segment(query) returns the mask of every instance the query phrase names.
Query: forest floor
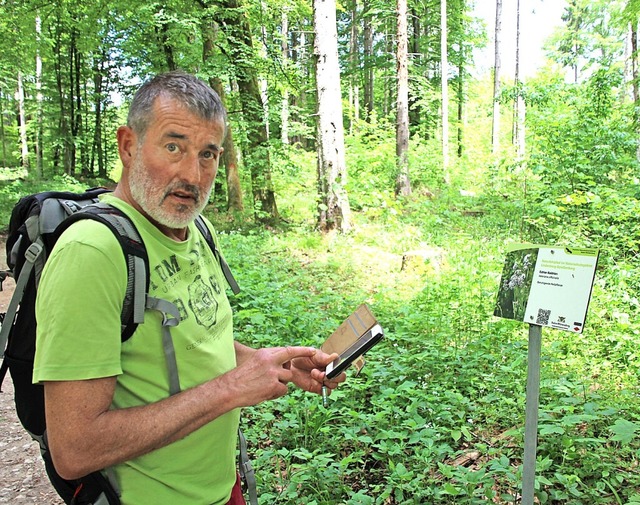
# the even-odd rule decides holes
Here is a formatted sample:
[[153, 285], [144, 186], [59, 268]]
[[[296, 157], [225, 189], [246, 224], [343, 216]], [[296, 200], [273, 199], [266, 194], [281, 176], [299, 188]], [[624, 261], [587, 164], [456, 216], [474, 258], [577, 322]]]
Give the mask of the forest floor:
[[[18, 420], [13, 399], [13, 386], [10, 375], [6, 375], [0, 395], [0, 503], [9, 503], [18, 505], [63, 505], [63, 501], [58, 496], [48, 480], [40, 454], [38, 444], [31, 439]], [[7, 279], [3, 284], [3, 289], [0, 293], [0, 312], [5, 312], [15, 286], [13, 279]], [[4, 236], [0, 236], [0, 269], [4, 269], [6, 265]]]

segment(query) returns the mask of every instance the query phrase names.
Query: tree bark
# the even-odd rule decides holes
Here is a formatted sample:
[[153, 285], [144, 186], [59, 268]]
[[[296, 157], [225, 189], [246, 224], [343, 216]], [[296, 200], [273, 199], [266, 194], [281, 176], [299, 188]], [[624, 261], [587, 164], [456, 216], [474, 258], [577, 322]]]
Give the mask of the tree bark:
[[318, 226], [321, 231], [326, 232], [334, 229], [347, 233], [351, 227], [349, 202], [345, 188], [346, 180], [346, 170], [341, 92], [340, 85], [340, 71], [339, 67], [335, 0], [313, 0], [314, 18], [314, 55], [316, 59], [316, 85], [318, 97], [318, 133], [317, 137], [318, 149], [318, 189], [319, 193]]
[[[224, 168], [227, 191], [227, 210], [241, 211], [244, 210], [242, 189], [238, 172], [238, 155], [233, 136], [233, 132], [232, 125], [228, 122], [226, 130], [226, 134], [223, 144], [224, 153], [221, 159], [221, 163]], [[206, 66], [208, 60], [212, 57], [214, 50], [218, 29], [218, 25], [210, 19], [205, 19], [202, 24], [203, 52], [203, 62]], [[226, 107], [226, 98], [223, 83], [218, 77], [209, 77], [209, 84], [218, 94], [222, 102]]]
[[25, 169], [30, 170], [30, 163], [28, 146], [27, 133], [26, 120], [25, 99], [24, 86], [22, 72], [19, 71], [17, 77], [17, 88], [16, 97], [18, 104], [19, 114], [18, 119], [21, 150], [21, 166]]
[[[640, 106], [640, 95], [638, 79], [639, 78], [638, 63], [638, 39], [637, 22], [630, 22], [631, 56], [630, 54], [631, 66], [631, 71], [632, 93], [635, 115], [634, 119], [636, 126], [636, 134], [640, 139], [640, 115], [637, 111]], [[636, 149], [636, 159], [640, 161], [640, 141], [638, 141], [638, 146]]]
[[495, 28], [494, 33], [495, 38], [494, 45], [494, 59], [493, 92], [492, 132], [492, 154], [497, 155], [500, 145], [500, 104], [499, 100], [500, 94], [500, 83], [501, 61], [500, 43], [502, 16], [502, 0], [496, 0]]
[[359, 106], [359, 61], [358, 28], [358, 0], [352, 0], [350, 36], [349, 47], [349, 129], [351, 135], [354, 130], [354, 123], [358, 120], [360, 115]]
[[514, 104], [513, 131], [513, 143], [516, 148], [517, 156], [523, 159], [525, 152], [525, 135], [524, 131], [525, 123], [525, 104], [523, 96], [522, 82], [520, 78], [520, 0], [517, 0], [516, 7], [516, 40], [515, 63], [515, 78], [516, 98]]
[[397, 0], [397, 52], [396, 56], [397, 68], [397, 96], [396, 129], [396, 161], [397, 173], [395, 194], [405, 196], [411, 194], [411, 187], [409, 173], [408, 153], [409, 149], [409, 123], [408, 102], [409, 98], [408, 83], [408, 37], [407, 14], [407, 0]]
[[251, 63], [254, 56], [254, 51], [249, 22], [243, 12], [242, 5], [236, 0], [223, 0], [222, 4], [224, 8], [219, 14], [219, 18], [224, 26], [228, 37], [235, 41], [230, 46], [230, 57], [236, 64], [236, 81], [238, 85], [242, 111], [247, 130], [248, 144], [243, 160], [251, 175], [255, 217], [259, 221], [267, 221], [279, 219], [271, 173], [271, 161], [267, 129], [264, 114], [264, 106], [255, 68]]
[[43, 105], [42, 82], [42, 60], [40, 47], [41, 45], [41, 19], [39, 13], [36, 16], [36, 41], [37, 45], [36, 50], [36, 140], [35, 145], [36, 163], [35, 174], [36, 178], [41, 179], [43, 175]]
[[457, 154], [458, 158], [462, 157], [464, 149], [463, 139], [464, 113], [465, 108], [464, 106], [465, 102], [464, 85], [465, 70], [464, 63], [464, 57], [461, 57], [458, 67], [458, 76], [457, 83], [458, 87], [457, 92], [457, 107], [458, 111], [457, 118]]
[[365, 0], [363, 9], [364, 37], [364, 46], [363, 50], [364, 56], [364, 104], [366, 112], [366, 118], [369, 122], [374, 109], [374, 99], [373, 95], [374, 87], [373, 56], [373, 29], [371, 21], [371, 15], [367, 12], [370, 6], [370, 0]]
[[446, 184], [450, 184], [449, 163], [449, 132], [448, 111], [449, 107], [448, 88], [448, 59], [447, 36], [447, 0], [441, 0], [440, 4], [441, 18], [441, 84], [442, 118], [442, 149], [443, 179]]
[[[289, 145], [289, 88], [285, 85], [282, 92], [281, 107], [281, 140], [284, 145]], [[289, 54], [288, 37], [289, 33], [288, 16], [287, 10], [283, 9], [281, 21], [281, 34], [282, 38], [281, 45], [281, 52], [284, 68], [288, 68], [289, 58]]]

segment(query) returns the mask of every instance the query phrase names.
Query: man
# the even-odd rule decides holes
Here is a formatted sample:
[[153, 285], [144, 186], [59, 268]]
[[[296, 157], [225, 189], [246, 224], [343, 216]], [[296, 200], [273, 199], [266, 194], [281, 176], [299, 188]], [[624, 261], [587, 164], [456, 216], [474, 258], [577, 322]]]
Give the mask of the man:
[[102, 224], [87, 219], [74, 224], [60, 237], [41, 277], [36, 310], [38, 329], [34, 381], [44, 383], [48, 439], [56, 470], [63, 478], [76, 479], [102, 468], [113, 468], [123, 504], [225, 504], [238, 489], [235, 456], [239, 409], [287, 394], [289, 381], [309, 392], [320, 393], [323, 385], [332, 389], [345, 379], [325, 380], [324, 367], [336, 357], [310, 347], [252, 349], [233, 341], [231, 309], [223, 288], [225, 280], [220, 267], [193, 221], [208, 201], [222, 151], [226, 114], [217, 94], [198, 79], [178, 71], [158, 76], [142, 86], [132, 101], [126, 126], [118, 128], [117, 140], [124, 171], [115, 191], [102, 199], [131, 216], [146, 245], [150, 264], [150, 295], [171, 301], [181, 310], [181, 323], [171, 331], [178, 367], [181, 392], [171, 396], [161, 337], [161, 314], [147, 311], [144, 322], [130, 339], [121, 344], [120, 314], [126, 289], [127, 271], [121, 247], [113, 234]]

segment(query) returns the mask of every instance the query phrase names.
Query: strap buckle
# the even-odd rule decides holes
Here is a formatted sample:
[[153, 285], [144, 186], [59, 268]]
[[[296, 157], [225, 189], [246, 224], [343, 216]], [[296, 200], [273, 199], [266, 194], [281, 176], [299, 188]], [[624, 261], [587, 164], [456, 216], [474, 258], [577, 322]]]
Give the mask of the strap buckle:
[[43, 251], [43, 246], [37, 242], [33, 242], [28, 248], [25, 253], [25, 259], [30, 263], [34, 263]]

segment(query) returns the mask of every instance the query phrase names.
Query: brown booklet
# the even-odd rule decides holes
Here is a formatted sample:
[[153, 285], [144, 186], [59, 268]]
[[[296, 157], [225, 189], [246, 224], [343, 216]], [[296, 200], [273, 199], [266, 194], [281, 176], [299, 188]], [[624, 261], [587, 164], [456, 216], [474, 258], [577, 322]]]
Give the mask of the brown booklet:
[[369, 308], [366, 304], [362, 304], [347, 318], [325, 342], [320, 349], [329, 354], [338, 353], [340, 356], [326, 367], [326, 377], [330, 379], [338, 375], [353, 363], [359, 372], [364, 364], [363, 355], [383, 338], [384, 332]]

